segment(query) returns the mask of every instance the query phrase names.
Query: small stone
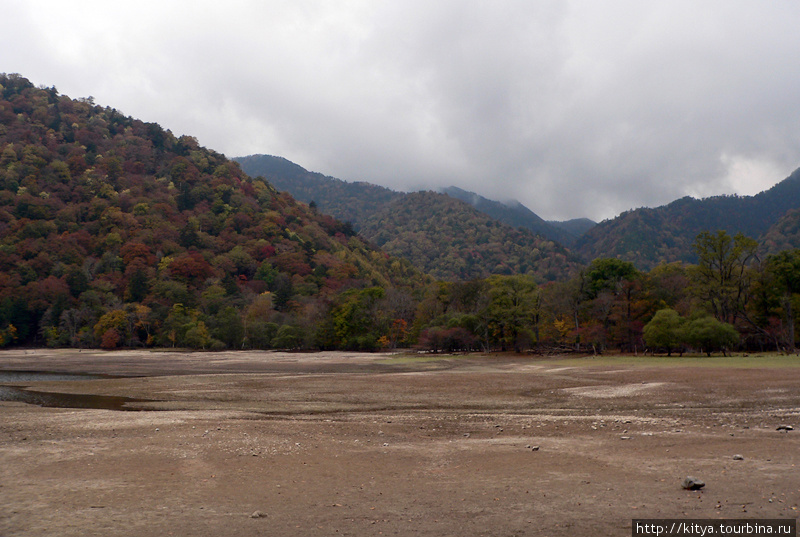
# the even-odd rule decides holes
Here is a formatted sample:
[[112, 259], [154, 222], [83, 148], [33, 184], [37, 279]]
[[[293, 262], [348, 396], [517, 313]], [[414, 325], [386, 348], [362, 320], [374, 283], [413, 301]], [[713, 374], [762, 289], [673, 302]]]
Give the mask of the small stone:
[[259, 511], [254, 511], [250, 516], [250, 518], [255, 519], [262, 518], [266, 518], [268, 515], [266, 513]]
[[539, 445], [535, 445], [530, 448], [533, 451], [538, 451], [540, 450], [540, 446]]
[[733, 460], [744, 460], [744, 458], [741, 454], [737, 454], [733, 456]]
[[682, 483], [682, 488], [689, 490], [699, 490], [705, 486], [704, 482], [696, 478], [689, 476], [684, 479]]
[[629, 436], [621, 436], [620, 439], [623, 440], [629, 440], [632, 438]]
[[464, 437], [468, 438], [470, 437], [470, 433], [464, 433], [463, 435]]
[[793, 426], [789, 425], [779, 425], [776, 429], [776, 430], [781, 431], [789, 431], [793, 430]]

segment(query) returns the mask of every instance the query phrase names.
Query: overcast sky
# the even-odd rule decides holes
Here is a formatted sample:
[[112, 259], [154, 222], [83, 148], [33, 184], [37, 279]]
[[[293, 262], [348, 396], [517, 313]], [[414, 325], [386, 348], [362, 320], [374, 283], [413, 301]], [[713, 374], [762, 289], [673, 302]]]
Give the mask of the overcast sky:
[[308, 169], [350, 181], [367, 181], [403, 191], [456, 185], [497, 200], [517, 199], [545, 219], [563, 219], [586, 216], [599, 221], [635, 207], [660, 205], [686, 195], [754, 194], [780, 181], [800, 165], [800, 1], [718, 1], [374, 0], [235, 0], [83, 1], [3, 0], [0, 39], [0, 72], [21, 74], [37, 85], [52, 86], [73, 98], [93, 96], [97, 103], [198, 139], [201, 144], [231, 157], [257, 153], [281, 155]]

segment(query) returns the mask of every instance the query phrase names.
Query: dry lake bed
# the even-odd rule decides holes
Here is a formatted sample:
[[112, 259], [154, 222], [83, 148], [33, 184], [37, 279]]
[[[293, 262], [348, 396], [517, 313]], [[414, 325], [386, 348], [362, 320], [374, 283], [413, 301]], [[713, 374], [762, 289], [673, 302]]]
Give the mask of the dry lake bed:
[[[633, 518], [797, 518], [800, 500], [800, 357], [772, 355], [710, 358], [622, 357], [579, 358], [514, 355], [429, 356], [352, 353], [65, 351], [25, 349], [0, 352], [0, 536], [373, 536], [628, 536]], [[691, 475], [707, 483], [700, 491], [683, 490], [680, 482]]]

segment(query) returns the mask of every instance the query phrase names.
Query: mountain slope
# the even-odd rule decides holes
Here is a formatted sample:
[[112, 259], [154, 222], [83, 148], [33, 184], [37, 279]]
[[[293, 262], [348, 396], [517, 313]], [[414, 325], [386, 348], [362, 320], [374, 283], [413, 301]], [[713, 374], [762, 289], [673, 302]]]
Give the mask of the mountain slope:
[[578, 218], [565, 221], [547, 221], [547, 223], [554, 227], [561, 229], [574, 236], [576, 240], [590, 229], [597, 225], [597, 223], [587, 218]]
[[446, 195], [432, 192], [416, 192], [399, 198], [361, 223], [361, 234], [391, 254], [403, 257], [436, 278], [453, 281], [481, 278], [494, 274], [532, 274], [541, 282], [563, 278], [577, 270], [579, 263], [567, 250], [555, 243], [523, 229], [516, 229], [494, 220], [466, 203]]
[[[58, 94], [55, 88], [38, 89], [19, 75], [0, 75], [0, 347], [16, 337], [16, 342], [55, 345], [122, 345], [147, 344], [230, 347], [274, 345], [270, 338], [283, 328], [280, 346], [311, 344], [343, 292], [368, 287], [416, 286], [428, 280], [406, 262], [392, 258], [364, 242], [343, 223], [300, 204], [262, 179], [252, 179], [224, 156], [199, 146], [193, 137], [176, 137], [156, 124], [130, 118], [113, 109], [96, 106], [91, 99], [75, 100]], [[327, 336], [326, 344], [338, 345], [336, 338]]]
[[[314, 201], [319, 210], [342, 220], [351, 222], [355, 229], [359, 230], [361, 222], [393, 201], [407, 194], [364, 182], [350, 182], [309, 171], [281, 157], [266, 155], [251, 155], [234, 159], [251, 176], [262, 176], [277, 188], [288, 192], [297, 199], [308, 203]], [[520, 203], [506, 204], [491, 200], [456, 187], [448, 187], [440, 191], [471, 205], [476, 209], [512, 227], [522, 227], [551, 240], [567, 245], [573, 244], [584, 230], [575, 234], [582, 226], [561, 226], [557, 223], [548, 223]]]
[[380, 186], [364, 182], [349, 182], [309, 171], [281, 157], [266, 155], [252, 155], [233, 159], [240, 164], [243, 170], [251, 176], [262, 176], [279, 190], [288, 192], [295, 198], [306, 203], [314, 202], [320, 211], [343, 221], [351, 222], [357, 230], [363, 220], [403, 194]]
[[636, 209], [601, 223], [588, 231], [575, 244], [576, 251], [586, 259], [601, 257], [614, 257], [633, 262], [641, 268], [648, 269], [661, 262], [683, 261], [696, 262], [692, 246], [697, 235], [703, 231], [722, 229], [733, 235], [739, 232], [754, 238], [760, 237], [789, 210], [800, 207], [800, 170], [796, 170], [787, 178], [770, 189], [753, 196], [720, 196], [703, 199], [683, 198], [661, 207]]
[[452, 186], [440, 190], [445, 194], [470, 204], [479, 211], [484, 213], [501, 222], [513, 227], [521, 227], [529, 230], [548, 239], [556, 241], [566, 246], [570, 246], [575, 243], [580, 234], [574, 234], [565, 229], [552, 224], [544, 220], [522, 204], [517, 202], [507, 204], [488, 199], [475, 193], [466, 191], [457, 187]]
[[770, 255], [775, 254], [783, 250], [795, 249], [800, 248], [800, 209], [792, 209], [782, 216], [776, 223], [771, 226], [763, 236], [759, 240], [761, 253], [765, 255]]

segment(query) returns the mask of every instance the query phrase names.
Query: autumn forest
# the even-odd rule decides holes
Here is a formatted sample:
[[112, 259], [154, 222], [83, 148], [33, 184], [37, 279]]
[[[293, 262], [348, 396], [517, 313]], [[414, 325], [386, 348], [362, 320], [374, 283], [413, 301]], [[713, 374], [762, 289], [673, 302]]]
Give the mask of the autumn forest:
[[[795, 349], [796, 311], [800, 311], [800, 251], [775, 238], [771, 251], [736, 229], [704, 229], [683, 240], [686, 256], [643, 264], [614, 253], [586, 255], [526, 230], [508, 227], [442, 194], [420, 193], [409, 201], [387, 196], [388, 205], [357, 226], [328, 215], [315, 203], [304, 203], [273, 187], [268, 178], [247, 175], [237, 163], [185, 136], [176, 137], [162, 126], [128, 117], [115, 109], [58, 94], [56, 88], [36, 87], [20, 75], [0, 75], [0, 346], [97, 347], [177, 347], [204, 350], [239, 349], [379, 349], [412, 348], [429, 351], [605, 352], [611, 349], [639, 353], [724, 352], [742, 349]], [[679, 247], [665, 243], [652, 245], [658, 252]], [[458, 219], [469, 213], [469, 226]]]

